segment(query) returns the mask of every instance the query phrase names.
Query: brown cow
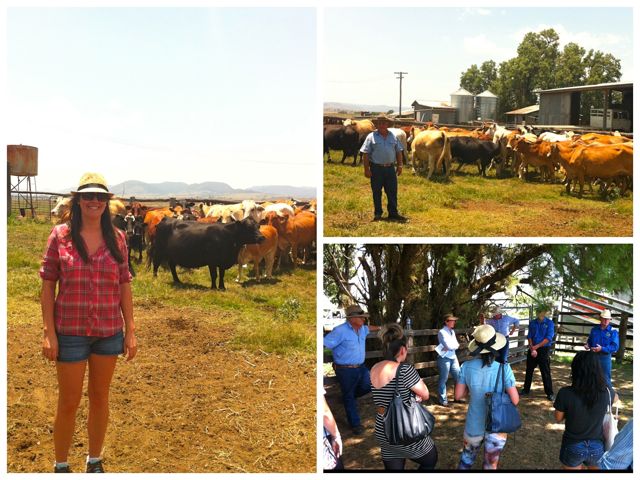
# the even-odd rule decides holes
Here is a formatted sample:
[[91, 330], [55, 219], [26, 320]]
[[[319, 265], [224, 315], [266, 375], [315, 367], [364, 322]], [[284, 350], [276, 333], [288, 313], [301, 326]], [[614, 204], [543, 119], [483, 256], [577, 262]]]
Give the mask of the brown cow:
[[631, 177], [633, 173], [633, 147], [632, 142], [612, 145], [602, 144], [584, 144], [576, 142], [570, 145], [559, 143], [552, 144], [549, 154], [549, 158], [560, 163], [566, 172], [568, 180], [565, 191], [570, 192], [571, 181], [577, 177], [580, 184], [579, 196], [582, 197], [585, 178], [598, 178], [606, 180], [616, 180], [621, 177]]
[[548, 156], [550, 149], [551, 142], [540, 141], [538, 142], [531, 142], [524, 136], [514, 137], [509, 140], [509, 145], [513, 150], [519, 161], [513, 164], [519, 163], [518, 177], [526, 179], [528, 165], [532, 165], [540, 170], [543, 181], [549, 180], [553, 181], [554, 171], [555, 171], [554, 164]]
[[306, 263], [311, 245], [316, 241], [316, 215], [306, 211], [304, 211], [292, 217], [286, 216], [280, 216], [275, 212], [269, 212], [266, 217], [267, 224], [275, 227], [278, 232], [278, 244], [280, 255], [278, 262], [278, 269], [283, 253], [284, 255], [291, 246], [291, 254], [294, 268], [297, 262], [298, 251], [301, 247], [304, 251], [303, 256], [303, 263]]
[[147, 226], [146, 230], [147, 240], [148, 244], [152, 244], [155, 238], [156, 230], [157, 226], [164, 217], [173, 217], [174, 213], [174, 210], [168, 207], [157, 209], [147, 211], [147, 212], [144, 218], [144, 222]]
[[248, 244], [242, 247], [238, 255], [238, 276], [237, 281], [242, 282], [243, 265], [253, 261], [254, 264], [254, 275], [256, 280], [260, 280], [260, 264], [263, 259], [265, 260], [265, 266], [266, 278], [271, 278], [276, 253], [278, 249], [278, 233], [275, 227], [268, 225], [262, 225], [259, 232], [265, 237], [264, 241], [258, 244]]

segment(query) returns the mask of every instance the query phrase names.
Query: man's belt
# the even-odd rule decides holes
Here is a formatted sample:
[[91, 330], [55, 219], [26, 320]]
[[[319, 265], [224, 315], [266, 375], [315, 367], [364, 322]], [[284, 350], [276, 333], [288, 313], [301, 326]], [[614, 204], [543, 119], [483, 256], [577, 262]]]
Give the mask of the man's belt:
[[395, 166], [395, 163], [380, 164], [378, 163], [374, 163], [370, 164], [373, 165], [381, 167], [390, 167]]
[[336, 363], [333, 364], [334, 369], [347, 368], [358, 368], [362, 365], [361, 364], [345, 365], [334, 364]]

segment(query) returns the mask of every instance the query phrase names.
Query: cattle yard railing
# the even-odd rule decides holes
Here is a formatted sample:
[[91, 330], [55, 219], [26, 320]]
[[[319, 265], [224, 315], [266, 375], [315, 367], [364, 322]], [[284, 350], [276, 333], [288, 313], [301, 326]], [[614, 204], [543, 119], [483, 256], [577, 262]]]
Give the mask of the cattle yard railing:
[[[407, 338], [408, 350], [407, 363], [412, 363], [417, 370], [425, 370], [426, 376], [421, 375], [425, 383], [436, 383], [439, 377], [437, 370], [437, 354], [435, 350], [438, 343], [437, 338], [439, 329], [426, 329], [414, 330], [404, 329]], [[510, 364], [515, 364], [526, 360], [526, 353], [528, 348], [527, 337], [529, 320], [523, 318], [518, 329], [509, 338], [510, 349], [508, 359]], [[381, 349], [381, 344], [376, 332], [367, 335], [367, 350], [365, 354], [365, 362], [369, 365], [375, 363], [383, 358], [383, 353]], [[457, 354], [460, 364], [472, 359], [467, 348], [474, 328], [456, 330], [456, 335], [460, 344]], [[333, 359], [331, 352], [325, 350], [323, 357], [323, 363], [331, 363]]]
[[[71, 195], [67, 193], [43, 192], [27, 191], [15, 191], [11, 193], [11, 206], [10, 213], [16, 216], [32, 218], [46, 218], [51, 220], [51, 210], [55, 207], [58, 197], [66, 197]], [[234, 200], [214, 198], [188, 198], [178, 197], [138, 198], [134, 196], [122, 197], [116, 195], [127, 207], [137, 202], [147, 206], [171, 206], [193, 204], [196, 206], [201, 203], [206, 205], [219, 204], [224, 204], [226, 205], [238, 203], [242, 200]], [[26, 204], [22, 199], [25, 195], [29, 195], [33, 199], [32, 204]], [[273, 200], [265, 200], [253, 199], [258, 203]], [[296, 203], [303, 203], [302, 200]]]

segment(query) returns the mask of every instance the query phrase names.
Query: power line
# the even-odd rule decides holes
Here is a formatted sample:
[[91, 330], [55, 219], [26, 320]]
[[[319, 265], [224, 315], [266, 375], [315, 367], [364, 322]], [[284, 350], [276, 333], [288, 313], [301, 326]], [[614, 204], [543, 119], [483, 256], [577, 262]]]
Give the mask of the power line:
[[401, 116], [402, 110], [401, 111], [402, 99], [402, 83], [403, 75], [407, 75], [409, 73], [407, 72], [393, 72], [397, 75], [399, 75], [399, 77], [395, 77], [400, 80], [399, 85], [399, 107], [398, 116]]

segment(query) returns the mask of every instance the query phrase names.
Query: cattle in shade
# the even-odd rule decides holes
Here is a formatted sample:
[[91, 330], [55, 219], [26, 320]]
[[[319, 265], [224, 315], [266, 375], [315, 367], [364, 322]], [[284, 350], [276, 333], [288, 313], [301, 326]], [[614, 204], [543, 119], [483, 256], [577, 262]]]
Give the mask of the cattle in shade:
[[265, 263], [265, 274], [267, 279], [272, 277], [274, 261], [278, 248], [278, 233], [274, 226], [268, 225], [261, 225], [260, 232], [265, 239], [263, 242], [255, 244], [248, 244], [242, 247], [238, 256], [238, 276], [237, 281], [242, 283], [243, 269], [243, 265], [252, 262], [254, 265], [254, 276], [256, 280], [260, 280], [260, 264], [264, 259]]
[[332, 162], [330, 155], [330, 150], [341, 150], [343, 153], [342, 164], [348, 156], [353, 156], [353, 164], [355, 165], [357, 161], [357, 157], [361, 143], [359, 134], [353, 126], [333, 125], [325, 125], [323, 131], [323, 151], [327, 156], [328, 162]]
[[237, 263], [239, 253], [243, 245], [250, 244], [260, 244], [265, 238], [260, 234], [259, 225], [253, 219], [249, 218], [227, 224], [216, 223], [212, 224], [204, 224], [196, 222], [186, 222], [164, 217], [157, 227], [156, 238], [150, 250], [150, 254], [153, 264], [153, 275], [157, 277], [157, 270], [162, 263], [167, 262], [171, 271], [174, 283], [180, 283], [176, 270], [177, 265], [188, 268], [209, 267], [212, 289], [218, 288], [224, 291], [224, 275], [226, 270]]
[[500, 146], [490, 141], [483, 141], [473, 137], [457, 136], [450, 139], [451, 157], [459, 161], [459, 165], [456, 171], [459, 171], [463, 164], [477, 164], [479, 173], [483, 176], [486, 176], [486, 169], [490, 164], [492, 160], [500, 154]]

